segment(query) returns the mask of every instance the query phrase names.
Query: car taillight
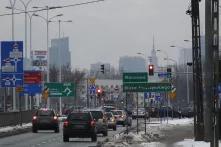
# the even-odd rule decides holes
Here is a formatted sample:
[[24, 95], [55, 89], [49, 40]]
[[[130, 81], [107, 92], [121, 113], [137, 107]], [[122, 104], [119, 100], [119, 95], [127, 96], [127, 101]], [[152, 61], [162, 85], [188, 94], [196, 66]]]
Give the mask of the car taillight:
[[63, 126], [66, 127], [68, 127], [69, 123], [68, 121], [64, 121], [64, 122]]
[[33, 116], [33, 120], [37, 120], [37, 116]]
[[90, 123], [90, 126], [93, 127], [95, 126], [95, 121], [92, 120]]

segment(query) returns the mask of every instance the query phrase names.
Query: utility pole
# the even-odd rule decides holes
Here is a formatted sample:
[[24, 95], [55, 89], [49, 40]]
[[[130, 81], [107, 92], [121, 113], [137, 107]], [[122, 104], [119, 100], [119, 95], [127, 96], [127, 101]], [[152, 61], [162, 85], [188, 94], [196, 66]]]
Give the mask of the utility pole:
[[203, 113], [204, 107], [203, 103], [202, 76], [202, 70], [201, 57], [201, 53], [200, 26], [199, 6], [199, 2], [202, 0], [191, 0], [191, 9], [186, 11], [186, 13], [190, 15], [192, 19], [192, 48], [193, 68], [193, 80], [194, 98], [193, 97], [194, 105], [194, 132], [195, 140], [198, 141], [203, 141], [204, 139], [204, 120]]
[[205, 49], [205, 81], [205, 97], [204, 104], [205, 108], [204, 113], [206, 117], [204, 122], [205, 124], [205, 141], [210, 141], [210, 146], [213, 147], [218, 147], [219, 145], [218, 140], [219, 136], [218, 117], [218, 94], [217, 90], [219, 77], [219, 28], [219, 0], [206, 0], [205, 7], [205, 43], [206, 48]]
[[213, 91], [213, 97], [211, 98], [213, 105], [212, 111], [213, 113], [212, 117], [213, 121], [213, 137], [211, 143], [211, 147], [219, 147], [219, 113], [218, 115], [219, 109], [219, 103], [218, 105], [219, 95], [217, 89], [218, 89], [219, 77], [220, 76], [219, 73], [219, 0], [212, 0], [212, 22], [212, 34], [211, 39], [212, 45], [211, 47], [213, 55], [213, 76], [214, 80]]

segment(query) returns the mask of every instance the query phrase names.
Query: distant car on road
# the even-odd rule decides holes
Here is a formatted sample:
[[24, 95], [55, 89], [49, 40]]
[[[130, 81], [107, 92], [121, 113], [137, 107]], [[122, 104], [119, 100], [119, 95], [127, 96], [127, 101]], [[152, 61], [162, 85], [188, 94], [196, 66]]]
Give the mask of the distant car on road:
[[54, 130], [55, 133], [58, 133], [59, 131], [59, 123], [58, 118], [54, 110], [46, 109], [41, 109], [37, 110], [32, 119], [32, 131], [33, 133], [37, 133], [39, 129], [40, 130]]
[[96, 121], [96, 125], [97, 133], [98, 134], [102, 133], [104, 135], [102, 136], [107, 136], [108, 134], [108, 124], [107, 119], [104, 114], [104, 111], [100, 109], [88, 109], [90, 110], [85, 110], [91, 112], [92, 116]]
[[[145, 109], [143, 108], [138, 108], [138, 112], [137, 114], [137, 109], [134, 109], [132, 113], [132, 119], [141, 118], [145, 118]], [[147, 111], [146, 114], [147, 119], [149, 116]]]
[[117, 124], [123, 125], [124, 126], [128, 124], [127, 119], [127, 115], [125, 111], [123, 110], [114, 110], [112, 111], [111, 111], [117, 120]]
[[105, 115], [107, 119], [108, 124], [108, 128], [110, 128], [114, 130], [115, 132], [117, 129], [117, 122], [112, 112], [106, 112]]
[[89, 112], [73, 112], [69, 114], [67, 118], [64, 122], [63, 127], [63, 141], [65, 142], [69, 142], [69, 138], [91, 138], [92, 142], [96, 142], [97, 140], [97, 134], [96, 136], [97, 131], [96, 127], [96, 123], [91, 113]]

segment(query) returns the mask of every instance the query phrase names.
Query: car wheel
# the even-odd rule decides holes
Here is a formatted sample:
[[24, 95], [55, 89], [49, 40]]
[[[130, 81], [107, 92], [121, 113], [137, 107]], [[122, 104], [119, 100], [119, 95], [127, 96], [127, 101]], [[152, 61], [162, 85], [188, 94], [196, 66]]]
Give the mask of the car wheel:
[[108, 136], [108, 132], [107, 129], [104, 133], [103, 131], [103, 136], [106, 136], [104, 137]]
[[37, 133], [38, 131], [36, 128], [32, 128], [32, 131], [33, 133]]
[[97, 135], [95, 133], [94, 136], [93, 134], [91, 138], [92, 142], [96, 142], [97, 140]]
[[53, 131], [56, 133], [59, 133], [59, 128], [57, 128]]
[[69, 142], [69, 137], [67, 136], [63, 136], [63, 142]]
[[114, 132], [115, 131], [117, 130], [117, 126], [115, 125], [113, 128]]
[[126, 123], [127, 122], [123, 122], [122, 124], [124, 128], [126, 124]]

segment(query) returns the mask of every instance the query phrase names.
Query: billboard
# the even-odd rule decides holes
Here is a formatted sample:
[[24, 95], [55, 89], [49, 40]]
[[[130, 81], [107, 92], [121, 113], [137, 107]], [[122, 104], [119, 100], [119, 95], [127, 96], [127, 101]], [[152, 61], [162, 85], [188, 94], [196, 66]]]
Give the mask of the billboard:
[[27, 84], [41, 84], [42, 79], [42, 75], [40, 71], [25, 71], [24, 74], [24, 83]]
[[32, 65], [34, 69], [35, 70], [46, 71], [47, 69], [47, 51], [43, 50], [35, 50], [31, 52], [32, 61]]

